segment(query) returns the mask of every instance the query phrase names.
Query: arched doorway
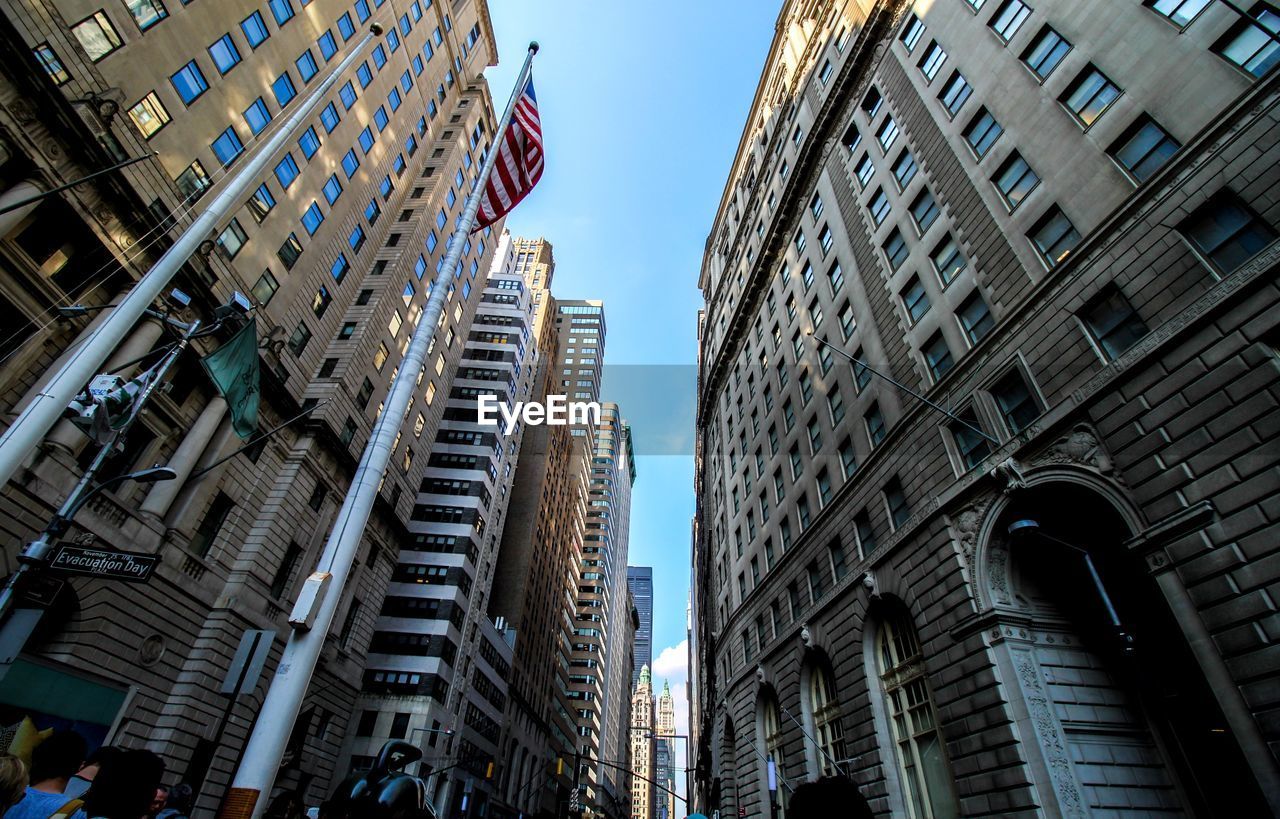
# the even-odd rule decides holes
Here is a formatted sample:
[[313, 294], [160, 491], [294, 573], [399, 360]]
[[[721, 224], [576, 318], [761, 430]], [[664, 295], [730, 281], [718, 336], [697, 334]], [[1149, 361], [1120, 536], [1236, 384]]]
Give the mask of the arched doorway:
[[842, 713], [835, 683], [835, 675], [831, 661], [825, 652], [817, 649], [809, 649], [806, 654], [800, 677], [802, 700], [802, 714], [806, 737], [806, 758], [812, 779], [843, 775], [843, 766], [847, 756], [842, 723]]
[[1069, 815], [1261, 816], [1270, 814], [1227, 723], [1160, 591], [1143, 564], [1124, 547], [1135, 528], [1111, 499], [1076, 480], [1045, 480], [1014, 493], [991, 525], [987, 564], [993, 600], [1005, 626], [1001, 647], [1008, 652], [1010, 684], [1016, 686], [1063, 812]]
[[[790, 790], [794, 787], [787, 775], [787, 762], [784, 751], [783, 728], [780, 707], [776, 693], [772, 686], [762, 686], [757, 696], [757, 746], [760, 750], [760, 791], [777, 806], [772, 819], [786, 819]], [[775, 792], [771, 795], [768, 764], [773, 761]]]

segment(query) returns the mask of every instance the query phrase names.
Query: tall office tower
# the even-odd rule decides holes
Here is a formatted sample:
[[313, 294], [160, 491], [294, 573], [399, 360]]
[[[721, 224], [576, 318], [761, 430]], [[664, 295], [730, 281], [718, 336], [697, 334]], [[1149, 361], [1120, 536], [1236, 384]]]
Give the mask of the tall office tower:
[[652, 665], [652, 637], [653, 591], [652, 567], [638, 566], [628, 566], [628, 585], [634, 597], [640, 625], [637, 629], [632, 675], [632, 686], [638, 683], [640, 667]]
[[655, 742], [656, 747], [655, 756], [656, 760], [654, 778], [664, 789], [655, 791], [655, 800], [659, 806], [657, 819], [676, 819], [675, 781], [675, 735], [676, 731], [674, 701], [669, 685], [669, 681], [664, 680], [663, 688], [656, 701]]
[[594, 707], [580, 709], [595, 714], [579, 716], [579, 725], [597, 730], [597, 781], [601, 786], [594, 799], [601, 812], [610, 816], [624, 816], [629, 807], [629, 790], [625, 783], [628, 724], [632, 686], [630, 677], [632, 652], [629, 648], [632, 614], [625, 570], [628, 555], [631, 495], [636, 473], [630, 427], [621, 416], [618, 405], [606, 402], [602, 406], [600, 423], [595, 427], [590, 489], [578, 592], [578, 636], [588, 649], [581, 661], [599, 680], [601, 694]]
[[638, 680], [632, 695], [630, 742], [631, 750], [630, 758], [633, 775], [631, 785], [631, 819], [655, 819], [655, 791], [653, 784], [655, 777], [654, 703], [649, 666], [642, 666]]
[[[424, 779], [434, 767], [450, 767], [454, 772], [435, 781], [435, 802], [448, 815], [469, 781], [475, 811], [489, 801], [492, 783], [484, 776], [489, 761], [498, 759], [498, 742], [508, 695], [507, 686], [512, 653], [503, 631], [487, 618], [486, 607], [524, 425], [507, 434], [504, 427], [478, 424], [477, 401], [487, 395], [508, 406], [528, 398], [534, 386], [536, 348], [530, 336], [533, 303], [520, 275], [513, 271], [508, 242], [500, 242], [450, 390], [445, 396], [446, 407], [421, 483], [404, 542], [377, 619], [369, 648], [364, 692], [356, 704], [360, 717], [350, 744], [351, 768], [371, 767], [374, 756], [387, 739], [407, 739], [417, 746], [437, 750], [417, 766]], [[407, 687], [398, 681], [401, 673], [418, 674], [423, 682]], [[412, 424], [416, 435], [426, 422], [421, 415]]]
[[[72, 577], [0, 683], [0, 705], [8, 725], [28, 715], [40, 726], [73, 717], [93, 742], [150, 747], [164, 756], [173, 780], [203, 781], [198, 813], [211, 813], [221, 797], [266, 688], [266, 681], [230, 701], [220, 690], [243, 634], [261, 628], [276, 638], [264, 675], [273, 673], [294, 598], [318, 558], [438, 263], [495, 124], [492, 102], [480, 72], [497, 57], [485, 2], [375, 4], [341, 0], [193, 3], [18, 0], [5, 6], [0, 27], [0, 182], [10, 203], [155, 151], [156, 158], [94, 179], [3, 215], [0, 225], [6, 260], [0, 278], [0, 306], [6, 315], [0, 385], [4, 424], [35, 398], [54, 367], [99, 320], [93, 314], [54, 321], [55, 304], [113, 305], [336, 65], [376, 22], [384, 28], [334, 87], [173, 282], [193, 299], [181, 316], [206, 318], [237, 289], [256, 301], [262, 388], [259, 429], [285, 428], [246, 449], [196, 360], [227, 337], [199, 339], [99, 477], [113, 477], [157, 463], [171, 466], [179, 478], [149, 486], [127, 481], [100, 493], [80, 512], [70, 538], [160, 556], [146, 585]], [[277, 784], [313, 804], [328, 796], [358, 691], [383, 686], [418, 696], [434, 691], [435, 679], [418, 671], [364, 668], [371, 627], [396, 568], [481, 290], [475, 273], [487, 265], [496, 239], [488, 231], [472, 236], [435, 337], [435, 351], [407, 419], [309, 696], [292, 733]], [[6, 488], [2, 512], [7, 564], [69, 490], [95, 451], [69, 424], [61, 424]], [[172, 342], [172, 331], [144, 319], [101, 369], [137, 372], [137, 357]], [[34, 692], [68, 689], [75, 697], [32, 699]]]
[[[537, 425], [525, 427], [488, 607], [490, 617], [501, 620], [514, 644], [507, 706], [500, 745], [502, 802], [508, 808], [528, 814], [559, 810], [573, 781], [572, 759], [576, 745], [575, 699], [570, 696], [568, 673], [574, 621], [577, 578], [584, 527], [590, 452], [584, 447], [573, 446], [568, 426]], [[550, 244], [539, 240], [546, 264], [538, 289], [533, 286], [519, 249], [526, 240], [511, 239], [512, 268], [522, 274], [534, 304], [533, 333], [537, 350], [532, 400], [545, 401], [549, 394], [559, 394], [559, 332], [555, 323], [555, 302], [546, 288], [554, 274]], [[548, 784], [548, 772], [561, 771], [553, 786]], [[568, 760], [560, 767], [557, 758]]]
[[704, 652], [698, 784], [722, 815], [767, 812], [766, 756], [793, 788], [826, 774], [862, 791], [880, 816], [1201, 813], [1227, 803], [1242, 816], [1280, 811], [1280, 772], [1272, 745], [1275, 693], [1258, 684], [1280, 660], [1280, 647], [1265, 636], [1278, 571], [1276, 530], [1277, 234], [1279, 13], [1272, 3], [971, 0], [852, 2], [786, 1], [706, 247], [700, 282], [707, 303], [701, 342], [698, 603]]
[[555, 268], [553, 246], [543, 238], [527, 239], [517, 237], [513, 241], [513, 249], [516, 254], [515, 269], [524, 276], [527, 284], [533, 292], [535, 319], [541, 321], [548, 312], [550, 301], [550, 291]]

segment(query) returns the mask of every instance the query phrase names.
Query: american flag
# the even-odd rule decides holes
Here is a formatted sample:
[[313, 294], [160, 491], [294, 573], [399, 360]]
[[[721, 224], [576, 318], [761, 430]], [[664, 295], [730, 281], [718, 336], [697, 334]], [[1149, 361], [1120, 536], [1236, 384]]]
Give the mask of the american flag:
[[511, 121], [502, 142], [498, 147], [498, 155], [482, 196], [473, 232], [480, 230], [495, 222], [514, 208], [529, 192], [541, 177], [544, 165], [541, 127], [532, 78], [530, 77], [514, 109]]

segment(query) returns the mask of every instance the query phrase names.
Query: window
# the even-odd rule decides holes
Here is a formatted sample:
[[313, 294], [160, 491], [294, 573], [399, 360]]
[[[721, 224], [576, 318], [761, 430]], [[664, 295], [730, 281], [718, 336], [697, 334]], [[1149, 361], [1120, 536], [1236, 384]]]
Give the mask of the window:
[[344, 254], [340, 253], [330, 267], [330, 274], [335, 283], [340, 284], [350, 269], [350, 265]]
[[287, 190], [300, 173], [298, 165], [290, 153], [286, 153], [274, 169], [275, 176], [283, 189]]
[[306, 129], [300, 137], [298, 141], [299, 147], [305, 158], [309, 160], [315, 156], [321, 145], [318, 135], [313, 126]]
[[276, 201], [267, 184], [263, 183], [252, 195], [246, 205], [256, 222], [261, 223], [269, 212], [274, 208]]
[[954, 71], [939, 95], [939, 99], [948, 113], [953, 118], [961, 109], [972, 93], [972, 87], [959, 71]]
[[1016, 434], [1029, 426], [1040, 413], [1039, 405], [1018, 369], [1012, 369], [991, 387], [990, 392], [1010, 432]]
[[1139, 183], [1146, 180], [1168, 161], [1180, 148], [1180, 144], [1147, 115], [1142, 115], [1107, 151]]
[[896, 608], [882, 622], [878, 639], [877, 664], [896, 751], [895, 757], [909, 816], [940, 817], [962, 815], [952, 790], [953, 778], [926, 674], [926, 667], [915, 630], [904, 610]]
[[268, 270], [263, 273], [251, 289], [251, 295], [256, 299], [258, 304], [263, 305], [268, 304], [278, 289], [278, 282], [272, 273]]
[[1043, 81], [1049, 76], [1071, 49], [1071, 44], [1051, 27], [1045, 26], [1032, 44], [1022, 55], [1022, 60], [1037, 78]]
[[951, 236], [947, 236], [934, 250], [930, 258], [936, 272], [944, 287], [950, 284], [967, 266], [967, 261]]
[[984, 107], [980, 109], [966, 129], [964, 135], [967, 142], [977, 158], [982, 159], [1003, 132], [1002, 127]]
[[339, 31], [345, 42], [350, 39], [355, 35], [355, 27], [349, 12], [344, 12], [338, 20], [337, 23]]
[[994, 327], [994, 321], [989, 309], [979, 291], [975, 290], [961, 305], [957, 312], [957, 316], [967, 338], [971, 344], [976, 344]]
[[272, 84], [272, 89], [279, 106], [283, 109], [296, 95], [296, 88], [290, 74], [286, 69]]
[[270, 36], [260, 12], [256, 11], [240, 22], [241, 29], [251, 48], [255, 48], [263, 42]]
[[855, 169], [855, 173], [861, 187], [865, 188], [872, 176], [875, 170], [874, 165], [869, 154], [864, 154]]
[[833, 387], [832, 391], [827, 395], [827, 401], [833, 429], [838, 429], [839, 425], [843, 420], [845, 416], [845, 410], [843, 397], [837, 385]]
[[208, 555], [213, 544], [235, 504], [227, 495], [219, 491], [215, 496], [199, 525], [189, 546], [193, 552], [202, 557]]
[[376, 140], [370, 127], [366, 126], [358, 136], [358, 143], [363, 151], [366, 155], [370, 152]]
[[125, 5], [141, 31], [145, 31], [168, 16], [167, 10], [161, 0], [125, 0]]
[[830, 60], [826, 60], [819, 72], [818, 78], [821, 84], [825, 85], [828, 83], [833, 72], [833, 67]]
[[362, 88], [367, 88], [371, 83], [373, 78], [372, 71], [366, 62], [362, 62], [357, 69], [357, 76]]
[[811, 664], [809, 671], [809, 704], [814, 726], [816, 744], [815, 757], [822, 776], [843, 776], [841, 766], [847, 756], [842, 731], [839, 705], [836, 701], [833, 675], [825, 661]]
[[989, 441], [975, 430], [980, 429], [979, 423], [975, 410], [971, 407], [967, 407], [958, 413], [959, 422], [953, 422], [949, 427], [961, 463], [965, 471], [973, 468], [983, 461], [990, 452]]
[[193, 162], [175, 179], [175, 183], [184, 196], [184, 203], [189, 204], [198, 200], [211, 185], [211, 180], [199, 160]]
[[95, 63], [122, 46], [123, 42], [105, 11], [100, 10], [71, 27], [72, 31], [88, 56]]
[[341, 164], [347, 178], [352, 178], [360, 166], [360, 161], [354, 149], [349, 149], [341, 160]]
[[888, 117], [877, 131], [876, 134], [877, 140], [883, 152], [887, 153], [889, 149], [896, 140], [899, 133], [898, 127], [892, 117]]
[[864, 417], [870, 443], [873, 447], [878, 445], [885, 437], [887, 433], [887, 428], [884, 417], [877, 403], [872, 403]]
[[842, 332], [843, 338], [847, 340], [852, 334], [856, 328], [856, 322], [853, 309], [850, 302], [846, 302], [839, 314], [839, 320]]
[[896, 227], [886, 240], [883, 246], [884, 253], [892, 270], [896, 271], [906, 259], [909, 252], [902, 234]]
[[327, 203], [332, 206], [341, 195], [343, 190], [342, 186], [336, 175], [331, 175], [324, 185], [322, 191]]
[[906, 523], [910, 516], [910, 508], [899, 479], [895, 477], [889, 480], [884, 487], [884, 495], [889, 519], [895, 531]]
[[925, 344], [922, 351], [929, 370], [934, 380], [939, 380], [954, 366], [954, 359], [942, 333], [938, 330]]
[[351, 82], [347, 81], [341, 88], [339, 94], [339, 98], [343, 105], [345, 110], [349, 110], [355, 103], [357, 99], [357, 94]]
[[304, 322], [300, 322], [295, 329], [286, 343], [293, 355], [300, 357], [304, 351], [312, 336], [311, 332]]
[[929, 310], [931, 305], [923, 284], [918, 276], [913, 276], [901, 293], [900, 296], [912, 325], [916, 324]]
[[1220, 273], [1228, 274], [1238, 269], [1260, 251], [1276, 240], [1277, 232], [1254, 213], [1231, 191], [1224, 189], [1194, 211], [1178, 228], [1196, 248]]
[[320, 116], [321, 123], [327, 133], [331, 133], [337, 126], [340, 122], [340, 116], [334, 103], [330, 102], [322, 110]]
[[331, 31], [326, 30], [317, 40], [317, 44], [319, 48], [323, 58], [326, 62], [330, 61], [337, 52], [337, 46], [336, 41]]
[[918, 170], [916, 161], [909, 150], [904, 150], [892, 167], [892, 172], [900, 190], [904, 190], [914, 177]]
[[241, 56], [235, 43], [230, 34], [225, 34], [209, 46], [207, 50], [215, 66], [221, 75], [225, 75], [241, 61]]
[[268, 6], [278, 26], [282, 26], [294, 17], [295, 13], [290, 0], [268, 0]]
[[844, 279], [841, 267], [839, 262], [835, 262], [828, 270], [827, 276], [833, 297], [842, 287]]
[[1085, 127], [1092, 125], [1121, 94], [1120, 89], [1096, 68], [1090, 65], [1082, 72], [1062, 99], [1063, 103]]
[[1080, 242], [1081, 237], [1072, 224], [1059, 207], [1055, 205], [1042, 217], [1029, 234], [1032, 242], [1049, 266], [1052, 267], [1063, 261]]
[[296, 60], [295, 66], [299, 72], [302, 82], [305, 84], [318, 73], [318, 65], [314, 56], [308, 47]]
[[1145, 4], [1154, 11], [1181, 28], [1192, 22], [1213, 0], [1145, 0]]
[[248, 239], [247, 234], [237, 220], [233, 218], [229, 224], [219, 236], [216, 243], [228, 259], [234, 259]]
[[148, 139], [171, 121], [171, 117], [155, 93], [151, 92], [144, 97], [129, 110], [129, 114], [132, 121], [144, 138]]
[[332, 297], [327, 288], [322, 285], [317, 291], [313, 298], [312, 309], [317, 318], [322, 317], [327, 310], [332, 301]]
[[939, 208], [931, 192], [925, 187], [911, 205], [911, 214], [920, 233], [924, 234], [937, 218], [939, 213]]
[[918, 68], [930, 83], [935, 77], [947, 57], [946, 52], [936, 41], [932, 41], [918, 62]]
[[1113, 361], [1130, 348], [1149, 331], [1146, 324], [1119, 290], [1113, 287], [1107, 287], [1084, 308], [1082, 317], [1091, 335], [1108, 361]]
[[1000, 168], [993, 181], [1010, 210], [1015, 210], [1035, 188], [1039, 183], [1040, 179], [1018, 152], [1014, 151]]
[[1007, 0], [993, 16], [989, 23], [990, 28], [1006, 43], [1014, 36], [1031, 13], [1030, 7], [1021, 0]]
[[1225, 59], [1256, 77], [1264, 76], [1280, 59], [1280, 45], [1266, 33], [1280, 33], [1280, 12], [1272, 4], [1263, 2], [1255, 4], [1250, 15], [1256, 22], [1240, 21], [1221, 39], [1214, 45], [1213, 50]]
[[883, 189], [878, 189], [868, 204], [868, 208], [876, 225], [879, 226], [885, 221], [891, 212], [891, 208], [889, 200]]
[[256, 135], [262, 132], [270, 122], [272, 117], [262, 98], [258, 97], [243, 113], [243, 117], [252, 134]]
[[232, 127], [228, 127], [211, 144], [211, 149], [224, 168], [229, 166], [244, 150], [242, 142]]
[[295, 265], [303, 250], [301, 245], [295, 234], [290, 233], [277, 252], [278, 257], [284, 265], [286, 270], [291, 269]]
[[920, 39], [924, 31], [924, 25], [915, 13], [908, 13], [906, 21], [904, 24], [900, 35], [900, 39], [908, 52], [912, 52]]
[[208, 84], [195, 60], [191, 60], [170, 77], [171, 84], [181, 100], [188, 106], [209, 89]]
[[811, 452], [811, 454], [815, 454], [820, 451], [822, 444], [821, 424], [815, 416], [807, 425], [806, 429], [808, 436]]

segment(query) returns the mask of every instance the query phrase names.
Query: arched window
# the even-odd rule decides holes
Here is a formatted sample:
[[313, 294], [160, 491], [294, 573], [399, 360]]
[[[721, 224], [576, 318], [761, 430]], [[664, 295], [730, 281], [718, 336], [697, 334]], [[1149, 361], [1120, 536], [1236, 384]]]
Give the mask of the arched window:
[[787, 800], [787, 785], [782, 726], [779, 706], [776, 698], [771, 692], [762, 694], [760, 720], [761, 742], [765, 750], [765, 759], [761, 769], [764, 773], [763, 792], [768, 793], [767, 760], [773, 760], [775, 769], [777, 790], [776, 795], [777, 806], [776, 819], [785, 819]]
[[814, 726], [814, 737], [818, 745], [817, 761], [821, 776], [842, 776], [841, 764], [845, 758], [845, 746], [840, 720], [839, 706], [835, 697], [832, 671], [827, 662], [817, 662], [809, 673], [809, 687], [810, 709]]
[[905, 611], [897, 611], [883, 621], [878, 645], [879, 671], [895, 746], [899, 772], [909, 816], [913, 819], [947, 819], [960, 815], [953, 789], [953, 779], [926, 676], [923, 658], [916, 632]]

